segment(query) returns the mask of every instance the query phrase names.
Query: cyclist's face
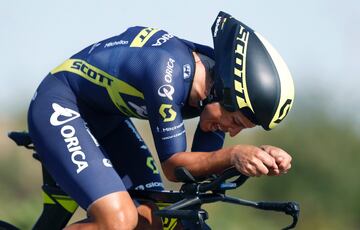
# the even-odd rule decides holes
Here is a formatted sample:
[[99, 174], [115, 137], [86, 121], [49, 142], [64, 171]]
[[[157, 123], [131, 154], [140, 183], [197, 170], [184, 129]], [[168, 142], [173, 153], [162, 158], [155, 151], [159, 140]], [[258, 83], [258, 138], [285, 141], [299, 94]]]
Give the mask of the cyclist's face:
[[251, 128], [255, 126], [252, 122], [248, 119], [239, 111], [234, 112], [230, 112], [221, 107], [220, 103], [211, 103], [206, 106], [200, 116], [200, 126], [202, 130], [206, 132], [210, 131], [221, 130], [225, 132], [228, 132], [231, 137], [235, 136], [237, 134], [242, 130], [246, 128]]

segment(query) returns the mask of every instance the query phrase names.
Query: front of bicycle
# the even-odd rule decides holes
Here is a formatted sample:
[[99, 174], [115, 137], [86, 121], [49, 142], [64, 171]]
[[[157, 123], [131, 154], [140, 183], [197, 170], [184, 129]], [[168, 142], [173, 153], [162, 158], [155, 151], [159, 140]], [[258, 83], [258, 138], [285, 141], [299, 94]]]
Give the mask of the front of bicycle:
[[[222, 202], [252, 207], [261, 210], [282, 212], [292, 217], [292, 224], [283, 229], [291, 229], [295, 227], [297, 223], [300, 209], [296, 202], [268, 202], [266, 201], [258, 202], [227, 196], [225, 191], [238, 188], [249, 178], [241, 174], [234, 168], [226, 169], [222, 174], [205, 179], [206, 180], [194, 178], [186, 168], [178, 168], [175, 172], [178, 181], [184, 183], [181, 187], [180, 191], [156, 191], [146, 190], [142, 191], [136, 190], [130, 190], [129, 193], [135, 199], [142, 199], [154, 201], [156, 203], [165, 203], [168, 205], [154, 214], [168, 220], [180, 219], [186, 229], [211, 229], [205, 222], [208, 218], [208, 212], [202, 208], [202, 205], [207, 203]], [[56, 198], [67, 197], [51, 178], [43, 167], [43, 188], [44, 194], [47, 194], [44, 204], [44, 208], [43, 212], [32, 229], [49, 229], [50, 225], [52, 229], [62, 229], [67, 223], [76, 209], [77, 205], [74, 200], [71, 204], [71, 209], [69, 209], [69, 205], [65, 205]], [[31, 139], [27, 133], [17, 132], [11, 132], [8, 136], [20, 146], [23, 146], [29, 149], [34, 149]], [[0, 229], [13, 230], [18, 228], [0, 221]], [[41, 162], [36, 153], [32, 156]]]
[[[257, 202], [228, 196], [225, 194], [227, 190], [235, 189], [241, 186], [248, 178], [240, 173], [234, 168], [231, 168], [223, 172], [221, 175], [212, 177], [204, 181], [198, 181], [184, 168], [182, 167], [177, 169], [175, 174], [178, 180], [184, 183], [182, 186], [180, 191], [183, 198], [169, 206], [161, 210], [156, 212], [157, 216], [169, 218], [178, 218], [185, 221], [188, 225], [190, 229], [210, 229], [208, 225], [204, 222], [208, 219], [208, 214], [201, 206], [207, 203], [222, 202], [234, 204], [251, 207], [262, 210], [282, 212], [292, 217], [292, 223], [283, 229], [291, 229], [295, 227], [297, 223], [300, 211], [299, 204], [295, 202], [273, 202], [265, 201]], [[238, 177], [236, 179], [229, 182], [228, 180], [235, 177]]]

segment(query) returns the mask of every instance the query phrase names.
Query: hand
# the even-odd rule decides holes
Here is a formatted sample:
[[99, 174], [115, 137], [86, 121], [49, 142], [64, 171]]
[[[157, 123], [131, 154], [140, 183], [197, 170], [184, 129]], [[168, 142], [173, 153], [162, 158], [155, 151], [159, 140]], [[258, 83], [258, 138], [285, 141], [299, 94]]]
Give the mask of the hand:
[[287, 172], [291, 167], [291, 162], [292, 158], [288, 153], [281, 149], [280, 148], [268, 145], [264, 145], [259, 148], [263, 149], [265, 151], [274, 158], [278, 168], [278, 170], [270, 170], [269, 175], [278, 175], [287, 173]]
[[[239, 171], [245, 175], [250, 176], [257, 176], [266, 175], [270, 173], [276, 175], [280, 173], [278, 166], [274, 157], [264, 150], [255, 146], [247, 145], [236, 145], [231, 148], [231, 164], [236, 167]], [[276, 151], [271, 151], [274, 152]]]

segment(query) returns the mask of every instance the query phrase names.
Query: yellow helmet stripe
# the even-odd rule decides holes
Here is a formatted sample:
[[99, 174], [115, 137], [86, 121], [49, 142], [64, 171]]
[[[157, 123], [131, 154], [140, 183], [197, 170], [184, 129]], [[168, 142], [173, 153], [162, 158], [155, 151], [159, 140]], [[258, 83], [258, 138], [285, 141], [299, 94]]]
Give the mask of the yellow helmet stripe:
[[252, 112], [254, 112], [250, 99], [247, 87], [246, 78], [247, 78], [246, 73], [246, 60], [248, 43], [249, 35], [250, 33], [242, 26], [241, 25], [236, 41], [237, 42], [235, 52], [236, 56], [235, 60], [236, 64], [234, 68], [234, 82], [235, 90], [240, 93], [240, 96], [236, 95], [237, 104], [240, 109], [246, 107], [250, 108]]

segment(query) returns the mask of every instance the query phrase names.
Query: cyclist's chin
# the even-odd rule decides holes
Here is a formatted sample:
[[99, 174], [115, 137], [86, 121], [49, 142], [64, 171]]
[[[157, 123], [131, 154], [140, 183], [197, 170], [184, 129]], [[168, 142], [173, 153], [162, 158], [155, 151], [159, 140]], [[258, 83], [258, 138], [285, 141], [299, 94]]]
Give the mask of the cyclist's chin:
[[229, 130], [228, 132], [230, 136], [230, 137], [234, 137], [235, 136], [243, 130], [244, 129], [237, 129], [235, 130]]

